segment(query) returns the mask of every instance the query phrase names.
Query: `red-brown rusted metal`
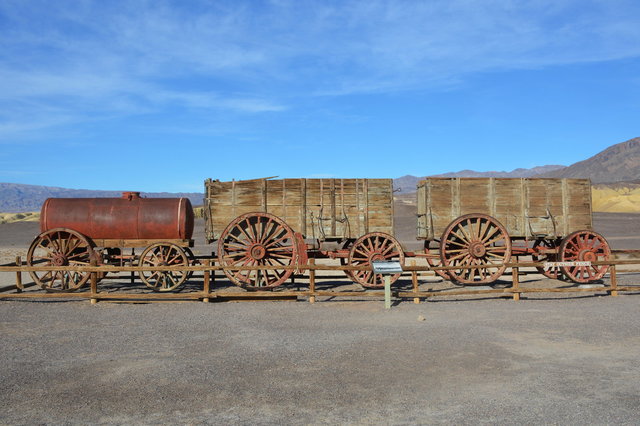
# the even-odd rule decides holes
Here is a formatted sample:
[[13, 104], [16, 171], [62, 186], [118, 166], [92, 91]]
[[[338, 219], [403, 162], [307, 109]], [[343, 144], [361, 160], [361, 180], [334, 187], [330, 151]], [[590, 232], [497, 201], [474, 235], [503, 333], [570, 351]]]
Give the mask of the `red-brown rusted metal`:
[[92, 239], [189, 239], [193, 236], [194, 220], [194, 211], [188, 198], [141, 198], [137, 192], [124, 192], [122, 198], [48, 198], [42, 206], [40, 222], [42, 232], [55, 228], [67, 228], [72, 229]]
[[[603, 236], [593, 231], [584, 230], [574, 232], [565, 237], [560, 246], [560, 258], [561, 262], [584, 261], [592, 262], [597, 261], [606, 261], [610, 259], [611, 251], [607, 241]], [[569, 279], [577, 283], [586, 283], [596, 281], [602, 279], [608, 270], [608, 265], [593, 265], [589, 266], [562, 266], [562, 271]]]
[[[405, 257], [402, 247], [398, 241], [392, 236], [388, 234], [380, 232], [373, 232], [364, 235], [354, 242], [350, 251], [348, 263], [351, 266], [370, 266], [373, 261], [381, 261], [398, 260], [403, 266]], [[384, 287], [384, 278], [382, 274], [375, 274], [371, 271], [348, 271], [346, 274], [356, 282], [367, 288], [379, 288]], [[393, 284], [400, 276], [400, 274], [391, 275], [391, 283]]]
[[485, 214], [476, 213], [464, 215], [452, 221], [445, 230], [441, 239], [441, 261], [444, 266], [467, 266], [495, 264], [495, 267], [483, 267], [455, 270], [448, 270], [451, 279], [457, 282], [465, 284], [483, 284], [492, 283], [500, 277], [506, 268], [504, 264], [508, 262], [511, 256], [511, 240], [505, 227], [494, 218]]

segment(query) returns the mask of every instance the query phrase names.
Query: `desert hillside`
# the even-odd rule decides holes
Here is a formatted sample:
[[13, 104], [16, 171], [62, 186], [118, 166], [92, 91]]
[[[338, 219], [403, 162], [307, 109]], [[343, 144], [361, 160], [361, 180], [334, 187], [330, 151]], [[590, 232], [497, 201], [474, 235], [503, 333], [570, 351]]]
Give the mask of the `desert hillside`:
[[631, 181], [640, 178], [640, 136], [627, 141], [613, 145], [601, 152], [585, 160], [572, 164], [571, 166], [539, 175], [541, 177], [570, 178], [587, 178], [591, 179], [592, 183], [602, 183], [626, 181]]
[[592, 201], [593, 211], [603, 212], [620, 213], [627, 213], [640, 212], [640, 184], [633, 184], [629, 183], [626, 185], [596, 185], [592, 187]]

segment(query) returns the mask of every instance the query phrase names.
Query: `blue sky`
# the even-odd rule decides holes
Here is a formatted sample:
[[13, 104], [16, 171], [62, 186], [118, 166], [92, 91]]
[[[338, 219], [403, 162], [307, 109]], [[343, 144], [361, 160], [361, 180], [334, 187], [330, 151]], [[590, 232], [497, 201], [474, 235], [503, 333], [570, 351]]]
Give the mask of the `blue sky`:
[[157, 191], [201, 191], [204, 178], [241, 179], [264, 177], [397, 177], [407, 174], [420, 176], [464, 169], [484, 171], [572, 163], [586, 158], [611, 145], [640, 135], [640, 1], [624, 1], [492, 1], [286, 1], [63, 1], [0, 0], [0, 181], [76, 188]]

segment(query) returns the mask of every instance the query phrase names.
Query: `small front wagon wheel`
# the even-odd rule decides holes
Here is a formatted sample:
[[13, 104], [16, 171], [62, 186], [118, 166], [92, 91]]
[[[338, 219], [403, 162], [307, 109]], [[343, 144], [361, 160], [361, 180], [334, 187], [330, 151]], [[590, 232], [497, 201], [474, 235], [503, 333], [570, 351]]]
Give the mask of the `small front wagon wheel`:
[[[610, 248], [605, 238], [596, 232], [585, 230], [574, 232], [568, 235], [562, 242], [559, 249], [562, 262], [583, 262], [606, 261], [610, 258], [611, 252]], [[592, 265], [590, 266], [562, 266], [562, 272], [572, 281], [578, 283], [588, 283], [602, 279], [608, 270], [608, 265]]]
[[[147, 247], [142, 253], [139, 260], [138, 265], [144, 267], [189, 266], [189, 261], [185, 252], [181, 247], [171, 243], [156, 243]], [[181, 286], [188, 278], [189, 271], [176, 269], [168, 271], [155, 270], [139, 271], [139, 276], [146, 286], [155, 291], [160, 292], [167, 292], [175, 290]]]
[[[377, 232], [373, 232], [364, 235], [357, 240], [352, 246], [349, 255], [349, 266], [355, 266], [372, 267], [371, 263], [375, 261], [383, 261], [396, 260], [403, 266], [405, 257], [401, 244], [393, 237], [385, 233]], [[384, 276], [381, 274], [375, 274], [370, 270], [352, 270], [346, 274], [356, 282], [367, 288], [379, 288], [384, 287]], [[399, 279], [401, 274], [395, 274], [391, 276], [391, 284]]]

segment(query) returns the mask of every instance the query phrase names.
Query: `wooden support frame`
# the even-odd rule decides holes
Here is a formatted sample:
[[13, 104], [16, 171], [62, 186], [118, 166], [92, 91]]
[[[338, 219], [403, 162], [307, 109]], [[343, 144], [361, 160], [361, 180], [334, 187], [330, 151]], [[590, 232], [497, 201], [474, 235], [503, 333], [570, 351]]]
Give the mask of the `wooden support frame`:
[[[258, 270], [271, 269], [265, 266], [258, 266], [239, 268], [216, 265], [213, 258], [204, 259], [203, 265], [154, 267], [96, 265], [80, 267], [25, 266], [18, 256], [14, 265], [0, 266], [0, 272], [14, 272], [16, 276], [16, 285], [0, 289], [0, 299], [25, 298], [31, 299], [46, 298], [63, 299], [85, 298], [96, 304], [98, 300], [201, 300], [206, 302], [213, 299], [230, 300], [295, 299], [306, 296], [310, 303], [315, 303], [318, 296], [337, 297], [379, 298], [384, 296], [384, 291], [361, 290], [363, 291], [317, 290], [317, 271], [369, 270], [365, 267], [329, 265], [318, 265], [312, 257], [307, 265], [294, 265], [280, 268], [308, 270], [309, 286], [308, 290], [291, 290], [242, 292], [222, 290], [212, 290], [216, 271], [227, 269], [232, 270], [245, 269]], [[640, 260], [617, 260], [619, 261], [593, 262], [593, 264], [609, 264], [610, 284], [602, 287], [536, 288], [522, 287], [519, 277], [523, 268], [532, 268], [541, 264], [531, 262], [511, 263], [504, 265], [512, 269], [512, 286], [501, 289], [477, 289], [471, 288], [419, 291], [418, 273], [431, 270], [461, 268], [461, 266], [443, 267], [417, 266], [414, 261], [404, 267], [405, 276], [410, 275], [412, 286], [411, 291], [400, 291], [392, 289], [393, 297], [404, 299], [413, 299], [414, 303], [419, 303], [420, 299], [432, 297], [453, 296], [486, 295], [507, 296], [519, 301], [521, 293], [607, 293], [615, 297], [621, 292], [640, 292], [640, 285], [618, 286], [618, 265], [640, 265]], [[152, 293], [100, 292], [98, 286], [98, 273], [103, 272], [133, 272], [149, 270], [178, 270], [203, 271], [202, 291], [178, 293]], [[23, 289], [34, 284], [22, 283], [22, 272], [37, 271], [60, 270], [74, 270], [91, 272], [89, 291], [64, 293], [23, 292]], [[16, 289], [15, 293], [7, 292]]]

